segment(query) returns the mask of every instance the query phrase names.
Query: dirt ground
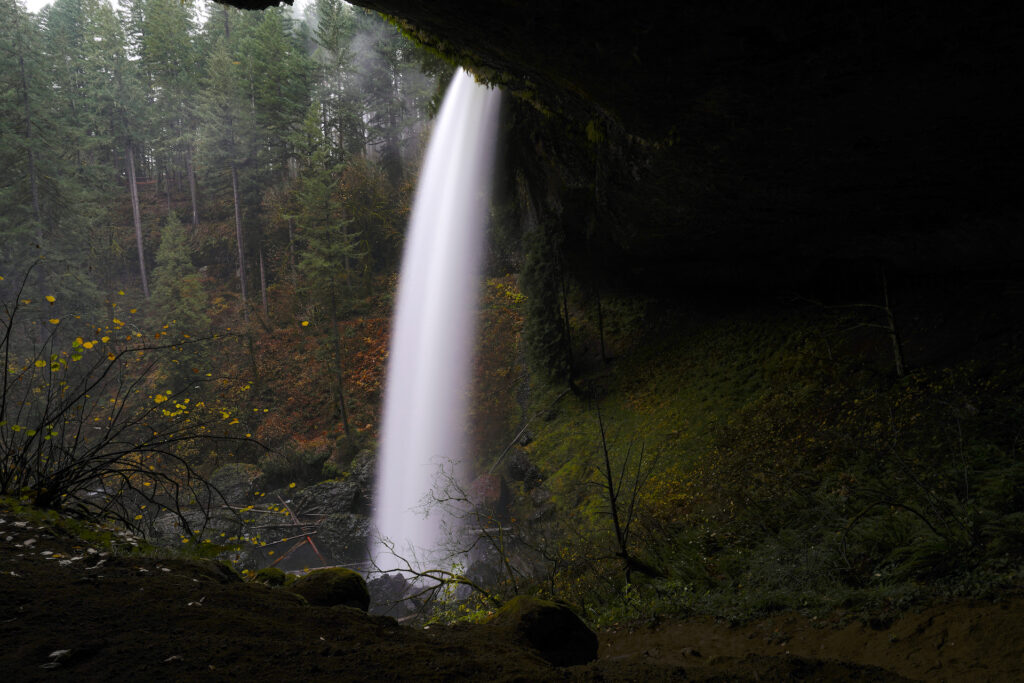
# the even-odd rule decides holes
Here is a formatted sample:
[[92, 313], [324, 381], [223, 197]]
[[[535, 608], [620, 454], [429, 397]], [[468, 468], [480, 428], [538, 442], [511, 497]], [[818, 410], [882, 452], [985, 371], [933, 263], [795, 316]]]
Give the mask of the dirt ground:
[[555, 669], [529, 652], [497, 639], [486, 627], [413, 629], [351, 609], [307, 607], [287, 591], [244, 582], [212, 562], [115, 557], [0, 510], [0, 680], [157, 681], [486, 680], [490, 681], [809, 680], [893, 680], [1024, 681], [1024, 599], [1015, 596], [997, 604], [959, 602], [908, 613], [889, 624], [868, 624], [836, 615], [828, 624], [791, 613], [737, 627], [703, 618], [665, 624], [653, 628], [602, 633], [599, 660], [586, 666]]

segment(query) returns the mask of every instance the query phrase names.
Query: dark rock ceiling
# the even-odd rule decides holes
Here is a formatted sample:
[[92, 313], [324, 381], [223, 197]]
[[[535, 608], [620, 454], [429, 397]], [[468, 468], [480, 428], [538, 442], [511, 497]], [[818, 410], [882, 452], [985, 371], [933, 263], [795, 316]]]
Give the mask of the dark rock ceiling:
[[497, 1], [357, 0], [357, 4], [392, 15], [405, 29], [520, 98], [509, 157], [524, 170], [541, 215], [559, 220], [569, 240], [600, 234], [601, 252], [626, 261], [643, 278], [741, 283], [791, 281], [841, 262], [882, 262], [894, 269], [938, 272], [1006, 270], [1023, 264], [1024, 172], [1024, 5], [1010, 3], [880, 2], [765, 2], [761, 0], [652, 2], [637, 6], [601, 0]]

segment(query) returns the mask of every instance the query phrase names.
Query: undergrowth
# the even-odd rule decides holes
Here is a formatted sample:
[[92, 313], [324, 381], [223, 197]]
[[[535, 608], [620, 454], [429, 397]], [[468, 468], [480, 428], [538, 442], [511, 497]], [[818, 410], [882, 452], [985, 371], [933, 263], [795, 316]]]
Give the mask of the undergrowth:
[[[558, 401], [537, 425], [528, 452], [543, 473], [558, 514], [534, 525], [562, 538], [562, 577], [547, 583], [545, 589], [583, 607], [596, 623], [702, 613], [739, 621], [786, 608], [820, 614], [835, 609], [867, 614], [897, 612], [922, 601], [968, 596], [990, 598], [1019, 589], [1024, 581], [1024, 400], [1024, 361], [1011, 333], [980, 346], [984, 330], [937, 331], [915, 318], [905, 328], [914, 343], [909, 358], [941, 358], [941, 362], [919, 363], [901, 378], [894, 373], [888, 337], [860, 323], [860, 311], [788, 304], [713, 315], [672, 312], [625, 324], [608, 343], [620, 352], [612, 363], [592, 363], [578, 378], [582, 392]], [[598, 463], [598, 405], [618, 457], [640, 447], [659, 465], [640, 495], [631, 553], [658, 570], [627, 582], [621, 560], [609, 545], [609, 504], [595, 484]], [[583, 315], [573, 330], [581, 347], [595, 331]], [[534, 406], [546, 406], [561, 388], [534, 391]], [[537, 514], [521, 490], [518, 515]], [[955, 357], [939, 345], [959, 344]]]

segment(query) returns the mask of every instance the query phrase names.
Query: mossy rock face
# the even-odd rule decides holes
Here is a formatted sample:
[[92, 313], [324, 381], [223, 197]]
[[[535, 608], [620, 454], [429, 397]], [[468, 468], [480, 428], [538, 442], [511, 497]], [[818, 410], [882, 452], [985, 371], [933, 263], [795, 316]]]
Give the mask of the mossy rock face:
[[303, 596], [313, 606], [335, 606], [342, 605], [356, 608], [364, 611], [368, 609], [370, 599], [366, 583], [362, 576], [351, 570], [343, 568], [327, 568], [313, 571], [299, 578], [288, 586], [288, 590]]
[[535, 650], [542, 658], [557, 666], [569, 666], [585, 664], [596, 659], [598, 650], [598, 637], [585, 625], [573, 611], [563, 604], [531, 597], [517, 596], [507, 603], [491, 617], [487, 624], [512, 641]]
[[257, 582], [272, 586], [281, 586], [285, 584], [288, 576], [285, 572], [278, 568], [274, 567], [266, 567], [256, 572], [254, 579]]

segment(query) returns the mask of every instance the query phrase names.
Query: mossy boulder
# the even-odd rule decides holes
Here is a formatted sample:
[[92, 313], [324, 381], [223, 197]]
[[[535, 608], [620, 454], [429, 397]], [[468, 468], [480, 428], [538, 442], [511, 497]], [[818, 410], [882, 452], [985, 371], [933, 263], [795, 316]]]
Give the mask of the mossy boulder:
[[270, 586], [282, 586], [287, 582], [288, 576], [285, 572], [278, 568], [274, 567], [265, 567], [256, 572], [253, 580]]
[[335, 606], [342, 605], [367, 611], [370, 599], [366, 583], [362, 576], [351, 570], [343, 568], [328, 568], [313, 571], [295, 580], [287, 589], [304, 597], [313, 606]]
[[503, 638], [534, 650], [545, 660], [556, 666], [569, 666], [585, 664], [596, 659], [598, 650], [598, 638], [567, 605], [525, 596], [516, 596], [495, 613], [488, 622], [489, 627], [498, 631]]

